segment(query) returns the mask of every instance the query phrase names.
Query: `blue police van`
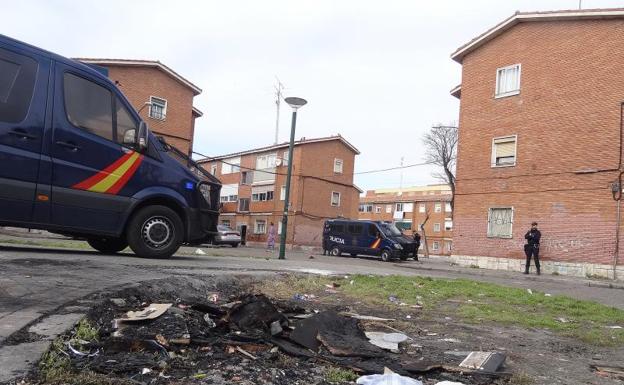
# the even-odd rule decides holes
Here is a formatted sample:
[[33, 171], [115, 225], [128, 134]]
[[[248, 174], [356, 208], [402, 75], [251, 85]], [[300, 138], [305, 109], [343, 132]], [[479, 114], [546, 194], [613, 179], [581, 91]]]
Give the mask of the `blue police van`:
[[217, 230], [220, 182], [185, 155], [152, 134], [125, 97], [108, 78], [105, 69], [80, 63], [0, 35], [0, 226], [9, 226], [42, 229], [85, 240], [94, 248], [102, 252], [115, 253], [129, 246], [139, 257], [166, 258], [174, 254], [182, 244], [199, 244], [210, 238]]
[[415, 242], [410, 238], [402, 234], [394, 224], [380, 221], [337, 219], [326, 220], [323, 231], [323, 248], [329, 251], [332, 256], [339, 256], [346, 252], [352, 256], [362, 255], [379, 256], [383, 262], [398, 258], [406, 261], [410, 256], [414, 256], [416, 249]]

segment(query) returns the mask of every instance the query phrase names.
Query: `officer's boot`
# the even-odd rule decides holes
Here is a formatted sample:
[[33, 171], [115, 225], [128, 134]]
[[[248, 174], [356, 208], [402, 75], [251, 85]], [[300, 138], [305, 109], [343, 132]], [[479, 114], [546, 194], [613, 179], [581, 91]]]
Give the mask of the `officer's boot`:
[[527, 265], [526, 264], [524, 274], [529, 274], [529, 266]]

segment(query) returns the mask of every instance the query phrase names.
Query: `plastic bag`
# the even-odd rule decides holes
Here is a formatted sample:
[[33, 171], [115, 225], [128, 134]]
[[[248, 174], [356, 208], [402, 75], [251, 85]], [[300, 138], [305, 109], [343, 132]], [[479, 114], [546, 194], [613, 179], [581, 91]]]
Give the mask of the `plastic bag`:
[[406, 377], [400, 375], [395, 373], [387, 374], [380, 375], [380, 374], [364, 376], [357, 379], [356, 383], [363, 385], [423, 385], [421, 381]]

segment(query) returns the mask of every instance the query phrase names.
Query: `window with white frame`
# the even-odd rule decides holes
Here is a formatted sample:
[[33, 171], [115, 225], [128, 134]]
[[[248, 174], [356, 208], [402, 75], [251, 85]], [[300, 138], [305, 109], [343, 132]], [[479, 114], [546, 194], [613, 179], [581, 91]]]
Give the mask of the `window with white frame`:
[[288, 166], [289, 158], [289, 154], [288, 150], [283, 152], [282, 162], [282, 166]]
[[239, 201], [239, 205], [238, 210], [241, 212], [248, 212], [249, 210], [250, 199], [248, 198], [240, 198]]
[[496, 74], [496, 82], [495, 96], [496, 98], [508, 96], [520, 94], [521, 64], [515, 64], [507, 67], [498, 68]]
[[254, 227], [254, 233], [257, 234], [265, 234], [266, 232], [266, 220], [255, 220]]
[[241, 159], [240, 157], [233, 157], [235, 158], [230, 158], [222, 160], [222, 168], [221, 172], [222, 174], [226, 174], [235, 173], [240, 171], [240, 167]]
[[221, 225], [231, 228], [231, 221], [228, 219], [225, 219], [221, 220]]
[[242, 171], [241, 174], [241, 184], [246, 185], [248, 185], [252, 183], [252, 177], [253, 175], [251, 171]]
[[217, 171], [217, 166], [218, 165], [215, 164], [211, 165], [211, 173], [212, 175], [216, 175]]
[[442, 210], [442, 206], [441, 202], [436, 202], [434, 206], [434, 212], [436, 213], [440, 213]]
[[445, 218], [445, 230], [448, 231], [452, 231], [453, 226], [453, 222], [451, 218]]
[[236, 202], [238, 198], [238, 184], [225, 184], [227, 185], [222, 185], [222, 187], [220, 193], [220, 202], [224, 203], [231, 202]]
[[440, 232], [441, 230], [441, 224], [439, 223], [434, 223], [433, 230], [435, 232]]
[[517, 138], [516, 134], [511, 136], [494, 138], [492, 142], [491, 166], [494, 167], [516, 166]]
[[512, 238], [513, 212], [513, 207], [497, 207], [495, 208], [490, 208], [488, 214], [488, 230], [487, 237], [504, 238]]
[[280, 200], [283, 201], [286, 199], [286, 186], [281, 186], [280, 193]]
[[425, 213], [426, 211], [426, 205], [425, 203], [421, 203], [420, 205], [419, 203], [419, 212], [421, 213]]
[[269, 182], [275, 180], [275, 170], [277, 157], [277, 153], [271, 153], [257, 156], [256, 161], [256, 171], [254, 171], [254, 175], [253, 180], [254, 183], [263, 182]]
[[341, 159], [336, 158], [335, 160], [334, 158], [334, 168], [333, 166], [334, 173], [343, 173], [343, 160]]
[[447, 241], [446, 244], [446, 248], [448, 252], [451, 252], [452, 250], [452, 241]]
[[445, 212], [452, 212], [452, 208], [450, 202], [446, 202], [445, 205]]
[[439, 241], [433, 241], [432, 246], [432, 250], [437, 252], [438, 251], [440, 250], [440, 245]]
[[392, 205], [386, 205], [386, 213], [391, 213], [392, 211]]
[[253, 187], [251, 193], [252, 193], [251, 198], [252, 201], [257, 202], [265, 201], [269, 201], [273, 200], [274, 192], [274, 186], [270, 185], [271, 186], [265, 186]]
[[360, 204], [359, 207], [359, 211], [361, 212], [365, 212], [369, 213], [373, 211], [373, 205], [369, 204]]
[[341, 195], [340, 192], [332, 192], [331, 195], [331, 206], [340, 206]]
[[395, 212], [402, 212], [404, 211], [404, 207], [403, 203], [397, 203], [395, 207]]
[[150, 99], [149, 117], [154, 119], [161, 120], [165, 120], [167, 111], [167, 100], [162, 98], [151, 96]]
[[403, 211], [409, 213], [413, 212], [413, 203], [404, 203], [403, 206]]
[[376, 206], [375, 209], [375, 213], [377, 213], [378, 214], [382, 212], [381, 206]]

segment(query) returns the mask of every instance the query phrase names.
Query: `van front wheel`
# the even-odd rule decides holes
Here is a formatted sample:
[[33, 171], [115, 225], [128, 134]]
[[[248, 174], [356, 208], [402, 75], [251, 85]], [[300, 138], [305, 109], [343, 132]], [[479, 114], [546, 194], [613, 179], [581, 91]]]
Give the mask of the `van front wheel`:
[[103, 237], [97, 238], [91, 238], [87, 240], [88, 244], [93, 248], [103, 253], [112, 254], [119, 252], [125, 249], [129, 244], [123, 239], [119, 238]]
[[342, 254], [341, 249], [337, 247], [333, 247], [330, 252], [331, 255], [334, 256], [341, 256]]
[[381, 254], [381, 260], [385, 262], [389, 262], [391, 259], [391, 254], [389, 250], [385, 249], [384, 249]]
[[133, 216], [128, 225], [127, 230], [127, 237], [129, 245], [137, 256], [149, 258], [169, 258], [178, 250], [182, 243], [184, 230], [182, 221], [176, 212], [165, 206], [156, 205], [145, 207], [141, 209]]

